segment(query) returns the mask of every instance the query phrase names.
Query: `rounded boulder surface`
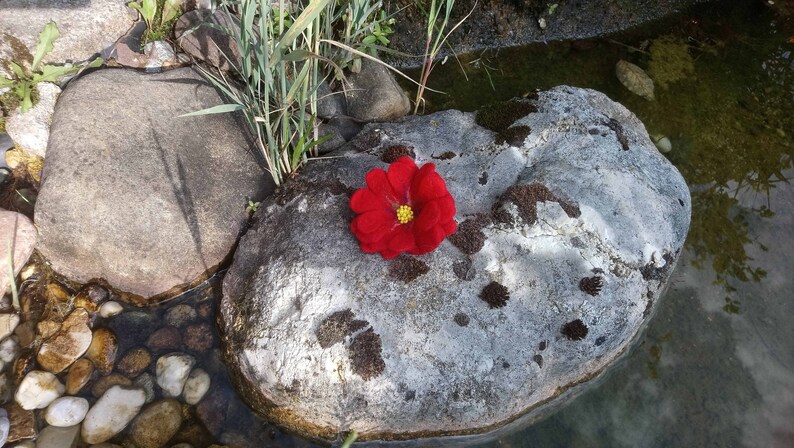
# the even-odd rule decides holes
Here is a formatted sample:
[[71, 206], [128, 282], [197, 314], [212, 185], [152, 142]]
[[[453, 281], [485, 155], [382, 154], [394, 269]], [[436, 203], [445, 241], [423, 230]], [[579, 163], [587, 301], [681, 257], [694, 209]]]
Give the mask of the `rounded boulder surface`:
[[138, 303], [157, 302], [212, 273], [228, 255], [247, 219], [246, 198], [261, 199], [273, 184], [256, 163], [241, 120], [230, 114], [190, 117], [179, 116], [225, 103], [224, 99], [194, 70], [187, 68], [149, 75], [122, 69], [97, 70], [69, 84], [57, 102], [35, 216], [40, 238], [39, 250], [59, 273], [80, 282], [102, 278], [112, 286], [129, 294], [123, 298]]
[[[484, 432], [524, 415], [531, 421], [564, 402], [612, 365], [626, 350], [654, 312], [683, 245], [689, 226], [691, 206], [689, 191], [679, 172], [657, 151], [638, 117], [597, 91], [560, 86], [529, 99], [513, 100], [473, 113], [450, 111], [365, 127], [361, 134], [335, 157], [311, 163], [277, 195], [265, 200], [254, 218], [258, 220], [241, 241], [224, 282], [219, 318], [224, 349], [236, 386], [255, 409], [287, 428], [317, 438], [334, 438], [339, 432], [355, 430], [365, 439], [388, 439]], [[351, 230], [350, 193], [365, 186], [365, 176], [372, 168], [387, 168], [381, 157], [400, 145], [420, 163], [433, 160], [455, 202], [458, 230], [431, 253], [385, 260], [380, 255], [363, 253]], [[430, 159], [454, 149], [456, 156]], [[543, 344], [542, 362], [536, 361]]]
[[162, 448], [176, 434], [182, 423], [181, 406], [179, 402], [173, 399], [166, 399], [148, 405], [133, 422], [131, 427], [130, 436], [135, 445], [141, 448]]

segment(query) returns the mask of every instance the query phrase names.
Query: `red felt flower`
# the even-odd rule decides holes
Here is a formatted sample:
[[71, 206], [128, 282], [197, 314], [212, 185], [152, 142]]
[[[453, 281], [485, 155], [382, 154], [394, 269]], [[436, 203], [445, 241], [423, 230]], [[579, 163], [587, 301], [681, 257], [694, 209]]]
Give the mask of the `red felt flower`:
[[428, 163], [419, 168], [409, 157], [404, 157], [389, 165], [388, 172], [378, 168], [371, 170], [366, 176], [367, 187], [357, 190], [352, 196], [350, 202], [351, 209], [359, 215], [351, 222], [351, 230], [358, 239], [362, 251], [369, 253], [379, 252], [385, 259], [391, 259], [403, 252], [417, 255], [427, 253], [433, 250], [449, 235], [455, 232], [456, 224], [453, 218], [456, 210], [453, 198], [447, 190], [444, 180], [436, 173], [434, 163]]

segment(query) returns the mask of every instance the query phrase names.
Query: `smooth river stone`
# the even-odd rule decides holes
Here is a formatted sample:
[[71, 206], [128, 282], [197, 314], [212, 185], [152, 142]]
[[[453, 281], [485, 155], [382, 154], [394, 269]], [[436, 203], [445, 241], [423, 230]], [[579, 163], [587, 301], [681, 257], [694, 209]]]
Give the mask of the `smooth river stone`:
[[65, 396], [57, 399], [48, 406], [44, 414], [44, 417], [48, 424], [57, 427], [68, 427], [77, 425], [83, 421], [89, 409], [89, 403], [85, 398], [69, 396]]
[[24, 377], [15, 394], [15, 400], [24, 409], [29, 410], [45, 408], [64, 393], [65, 389], [64, 385], [60, 382], [54, 374], [45, 371], [33, 370]]
[[145, 395], [142, 389], [134, 388], [124, 388], [120, 386], [113, 386], [105, 392], [88, 412], [83, 422], [82, 429], [82, 440], [90, 445], [107, 441], [120, 432], [131, 422], [139, 412], [145, 401]]
[[183, 392], [183, 398], [187, 404], [194, 405], [200, 402], [209, 389], [211, 382], [209, 374], [202, 369], [197, 368], [192, 370], [185, 384]]
[[85, 356], [92, 361], [97, 369], [102, 373], [106, 375], [112, 371], [115, 361], [118, 349], [118, 343], [116, 335], [110, 330], [106, 328], [99, 328], [94, 331], [93, 336], [93, 340]]
[[70, 395], [75, 395], [89, 382], [94, 371], [94, 365], [91, 360], [83, 358], [75, 362], [71, 367], [66, 377], [66, 393]]
[[88, 325], [89, 319], [89, 313], [83, 308], [75, 308], [75, 310], [67, 316], [59, 330], [43, 343], [38, 353], [37, 359], [40, 366], [56, 374], [61, 372], [71, 365], [87, 351], [92, 341], [92, 332]]
[[50, 426], [45, 427], [40, 433], [36, 440], [35, 448], [71, 448], [75, 446], [80, 430], [80, 426], [76, 424], [76, 425], [66, 427]]
[[156, 364], [156, 373], [157, 383], [163, 390], [164, 395], [171, 397], [176, 397], [181, 394], [192, 368], [196, 361], [192, 356], [180, 353], [172, 353], [174, 354], [165, 355], [159, 358]]
[[15, 313], [4, 313], [0, 315], [0, 340], [5, 338], [12, 333], [13, 333], [20, 321], [19, 315]]
[[130, 437], [137, 447], [142, 448], [161, 448], [176, 434], [182, 423], [181, 406], [179, 402], [173, 399], [166, 399], [153, 403], [146, 407], [134, 421], [131, 427]]

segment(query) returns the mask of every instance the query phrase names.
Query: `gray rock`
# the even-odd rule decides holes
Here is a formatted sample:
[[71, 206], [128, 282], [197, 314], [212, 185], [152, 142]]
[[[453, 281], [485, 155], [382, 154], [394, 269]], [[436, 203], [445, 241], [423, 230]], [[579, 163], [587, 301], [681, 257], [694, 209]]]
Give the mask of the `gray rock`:
[[61, 88], [51, 83], [43, 82], [36, 85], [39, 95], [39, 99], [35, 106], [23, 114], [19, 107], [10, 113], [6, 121], [6, 131], [13, 141], [24, 150], [32, 154], [45, 157], [46, 149], [49, 137], [49, 131], [56, 101], [61, 92]]
[[237, 44], [231, 36], [223, 31], [223, 29], [239, 29], [239, 23], [220, 10], [214, 12], [204, 9], [186, 12], [178, 20], [173, 29], [178, 43], [183, 51], [196, 58], [222, 70], [231, 70], [235, 67], [239, 67], [240, 56]]
[[317, 104], [317, 116], [324, 119], [328, 119], [340, 116], [347, 116], [347, 111], [345, 97], [344, 93], [340, 92], [333, 92], [327, 82], [323, 81], [318, 87], [317, 92], [318, 99]]
[[7, 440], [10, 428], [10, 423], [7, 411], [3, 408], [0, 408], [0, 446], [4, 446]]
[[173, 48], [167, 41], [156, 41], [147, 43], [144, 48], [144, 52], [148, 59], [145, 66], [147, 72], [154, 73], [161, 71], [163, 67], [168, 67], [177, 64], [176, 56]]
[[[19, 213], [0, 209], [0, 269], [7, 275], [0, 275], [0, 293], [4, 294], [10, 291], [10, 282], [8, 274], [8, 262], [11, 257], [8, 256], [8, 243], [14, 237], [13, 250], [14, 254], [13, 261], [14, 272], [15, 276], [19, 273], [32, 254], [37, 242], [37, 234], [36, 229], [31, 221], [25, 216]], [[0, 325], [0, 340], [7, 335], [4, 328]], [[14, 331], [12, 327], [8, 332]]]
[[69, 427], [48, 426], [42, 429], [36, 441], [35, 448], [71, 448], [77, 446], [78, 438], [80, 431], [80, 425], [67, 426]]
[[53, 21], [58, 25], [61, 37], [55, 42], [53, 50], [44, 59], [45, 63], [56, 63], [85, 61], [95, 54], [109, 47], [130, 28], [139, 15], [118, 0], [56, 0], [47, 2], [45, 8], [39, 0], [4, 0], [0, 12], [0, 41], [12, 40], [27, 48], [31, 53], [34, 49], [40, 32], [48, 22]]
[[[291, 187], [265, 201], [255, 216], [259, 221], [242, 239], [223, 286], [219, 321], [229, 364], [240, 391], [257, 409], [288, 428], [316, 437], [334, 437], [339, 431], [356, 430], [364, 437], [409, 438], [415, 435], [480, 433], [527, 413], [532, 420], [580, 391], [622, 355], [654, 311], [687, 235], [691, 206], [689, 191], [681, 175], [655, 148], [640, 121], [626, 109], [596, 91], [562, 86], [539, 94], [538, 99], [511, 102], [481, 111], [479, 121], [501, 132], [497, 133], [476, 125], [474, 114], [450, 111], [365, 128], [346, 154], [309, 164]], [[365, 174], [374, 167], [385, 167], [378, 157], [393, 153], [392, 145], [407, 145], [421, 162], [434, 161], [456, 203], [459, 230], [429, 254], [388, 261], [362, 252], [350, 229], [349, 191], [364, 186]], [[366, 141], [381, 142], [367, 149], [360, 146]]]
[[184, 304], [179, 304], [168, 309], [165, 314], [165, 322], [169, 325], [176, 327], [181, 327], [193, 321], [197, 318], [197, 312], [190, 305]]
[[183, 398], [186, 403], [191, 405], [195, 405], [199, 403], [207, 392], [211, 384], [211, 380], [209, 374], [201, 368], [197, 368], [192, 370], [185, 384], [183, 391]]
[[169, 290], [195, 282], [201, 276], [213, 271], [229, 253], [246, 219], [246, 197], [262, 198], [272, 184], [248, 150], [252, 147], [235, 115], [228, 114], [179, 118], [183, 114], [223, 103], [223, 99], [193, 69], [176, 69], [161, 74], [147, 75], [132, 71], [107, 69], [96, 71], [69, 84], [57, 104], [35, 217], [41, 239], [38, 249], [51, 263], [55, 270], [72, 279], [83, 282], [93, 278], [103, 278], [118, 289], [155, 301], [167, 295]]
[[19, 315], [14, 311], [7, 313], [0, 313], [0, 340], [4, 340], [8, 336], [12, 334], [17, 327], [20, 321]]
[[347, 103], [348, 114], [356, 119], [366, 121], [383, 121], [394, 120], [410, 113], [410, 102], [390, 71], [380, 64], [364, 60], [360, 73], [352, 73], [347, 76], [348, 84], [345, 88]]

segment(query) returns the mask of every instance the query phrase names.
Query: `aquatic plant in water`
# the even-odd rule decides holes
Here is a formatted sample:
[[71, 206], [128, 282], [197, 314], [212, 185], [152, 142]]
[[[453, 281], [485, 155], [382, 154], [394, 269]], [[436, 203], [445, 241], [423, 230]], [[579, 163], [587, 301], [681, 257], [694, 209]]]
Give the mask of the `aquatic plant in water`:
[[368, 253], [379, 253], [386, 259], [394, 258], [402, 252], [418, 255], [427, 253], [435, 249], [448, 236], [455, 232], [457, 227], [454, 216], [456, 210], [453, 198], [447, 190], [444, 180], [437, 174], [433, 163], [428, 163], [419, 168], [411, 158], [403, 157], [389, 166], [388, 171], [378, 168], [371, 170], [366, 177], [367, 187], [357, 190], [350, 199], [351, 209], [359, 215], [353, 219], [350, 229], [360, 242], [361, 250]]

